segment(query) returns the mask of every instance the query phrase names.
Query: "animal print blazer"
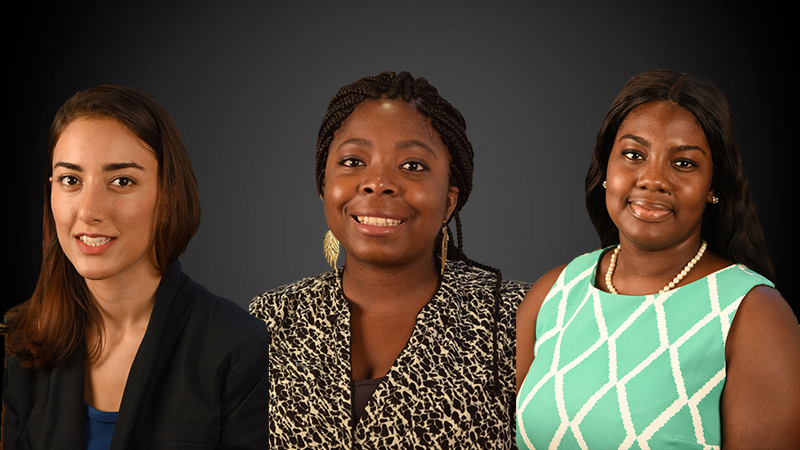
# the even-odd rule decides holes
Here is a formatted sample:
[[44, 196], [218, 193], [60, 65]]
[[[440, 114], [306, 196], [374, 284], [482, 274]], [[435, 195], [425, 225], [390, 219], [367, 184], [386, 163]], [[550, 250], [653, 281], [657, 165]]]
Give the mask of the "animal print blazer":
[[500, 396], [494, 390], [492, 333], [495, 274], [462, 263], [448, 261], [439, 289], [430, 301], [419, 313], [411, 337], [393, 365], [370, 399], [362, 416], [353, 429], [350, 348], [350, 306], [343, 294], [340, 269], [284, 286], [255, 298], [250, 305], [250, 313], [266, 321], [271, 335], [269, 374], [270, 388], [269, 411], [270, 445], [271, 450], [302, 448], [347, 449], [513, 449], [515, 440], [514, 408], [515, 400], [515, 316], [517, 308], [530, 285], [513, 281], [502, 281], [498, 328]]

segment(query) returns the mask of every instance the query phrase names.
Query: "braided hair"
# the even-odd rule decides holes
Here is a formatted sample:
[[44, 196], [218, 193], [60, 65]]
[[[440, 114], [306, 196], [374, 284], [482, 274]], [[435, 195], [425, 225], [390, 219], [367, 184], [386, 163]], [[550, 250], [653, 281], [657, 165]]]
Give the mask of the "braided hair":
[[[450, 168], [450, 185], [459, 189], [457, 202], [453, 213], [444, 226], [448, 229], [448, 242], [447, 259], [456, 260], [495, 274], [496, 280], [493, 292], [493, 368], [495, 393], [500, 394], [498, 343], [498, 329], [502, 275], [498, 269], [478, 263], [468, 258], [463, 251], [462, 227], [459, 212], [469, 198], [472, 188], [474, 151], [466, 133], [466, 123], [461, 113], [439, 94], [436, 88], [422, 77], [414, 79], [408, 72], [384, 72], [376, 76], [368, 76], [340, 89], [331, 100], [318, 134], [316, 158], [316, 176], [318, 193], [322, 195], [324, 188], [325, 169], [330, 145], [334, 138], [335, 133], [360, 103], [370, 99], [401, 99], [414, 105], [420, 113], [431, 119], [431, 125], [439, 134], [451, 157]], [[451, 218], [455, 220], [457, 235], [455, 243], [448, 225]], [[443, 234], [440, 230], [433, 248], [440, 248]]]

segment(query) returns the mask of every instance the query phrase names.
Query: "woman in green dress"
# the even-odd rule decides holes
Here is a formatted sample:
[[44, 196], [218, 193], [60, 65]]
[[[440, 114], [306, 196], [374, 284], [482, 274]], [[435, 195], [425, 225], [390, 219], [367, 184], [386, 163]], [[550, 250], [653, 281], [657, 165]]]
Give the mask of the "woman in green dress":
[[546, 273], [527, 294], [517, 314], [517, 444], [519, 448], [721, 448], [799, 448], [800, 439], [800, 328], [789, 306], [774, 287], [774, 275], [734, 137], [731, 114], [725, 98], [712, 83], [694, 76], [662, 69], [632, 77], [614, 101], [599, 132], [586, 182], [586, 205], [603, 247]]

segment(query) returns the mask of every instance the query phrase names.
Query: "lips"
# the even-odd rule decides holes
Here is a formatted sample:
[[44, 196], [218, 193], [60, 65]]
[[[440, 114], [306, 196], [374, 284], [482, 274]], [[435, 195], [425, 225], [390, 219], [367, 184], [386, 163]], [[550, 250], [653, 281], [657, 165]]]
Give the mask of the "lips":
[[361, 235], [375, 237], [387, 237], [395, 235], [405, 228], [404, 225], [407, 219], [392, 211], [381, 209], [360, 209], [349, 212], [354, 227]]
[[635, 217], [645, 221], [654, 222], [662, 221], [672, 214], [671, 208], [667, 205], [663, 203], [646, 200], [629, 200], [629, 207]]
[[103, 253], [109, 249], [114, 243], [115, 239], [111, 237], [98, 235], [94, 236], [86, 235], [77, 235], [75, 238], [81, 252], [88, 255], [95, 255]]

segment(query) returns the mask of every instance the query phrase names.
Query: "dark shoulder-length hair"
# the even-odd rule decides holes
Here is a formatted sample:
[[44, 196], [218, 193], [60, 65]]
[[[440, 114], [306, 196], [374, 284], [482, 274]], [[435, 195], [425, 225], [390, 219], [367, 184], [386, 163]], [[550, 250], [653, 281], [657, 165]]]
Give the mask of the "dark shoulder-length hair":
[[619, 232], [608, 213], [602, 184], [606, 177], [608, 161], [618, 130], [630, 112], [639, 106], [652, 101], [668, 101], [688, 110], [694, 115], [702, 128], [710, 147], [713, 165], [712, 189], [720, 201], [716, 204], [706, 204], [700, 235], [707, 241], [711, 250], [732, 262], [744, 264], [774, 282], [774, 272], [766, 247], [748, 180], [745, 175], [735, 138], [733, 119], [728, 102], [714, 84], [703, 78], [670, 70], [658, 70], [640, 74], [629, 80], [614, 100], [599, 130], [585, 183], [586, 206], [603, 247], [619, 244]]
[[[74, 120], [81, 118], [110, 119], [119, 121], [151, 149], [158, 162], [158, 175], [157, 228], [154, 242], [158, 267], [162, 272], [183, 253], [188, 243], [199, 227], [200, 217], [199, 195], [192, 166], [178, 130], [171, 116], [148, 94], [129, 87], [109, 85], [103, 85], [76, 93], [57, 112], [48, 134], [48, 153], [45, 180], [49, 180], [53, 172], [53, 151], [62, 133]], [[44, 187], [43, 260], [39, 278], [32, 297], [11, 310], [6, 316], [10, 328], [5, 347], [27, 367], [55, 366], [69, 358], [82, 343], [86, 327], [92, 327], [102, 336], [102, 321], [98, 310], [83, 278], [65, 255], [59, 243], [51, 207], [51, 183], [46, 181]], [[102, 341], [87, 353], [88, 358], [96, 358], [102, 349]]]

